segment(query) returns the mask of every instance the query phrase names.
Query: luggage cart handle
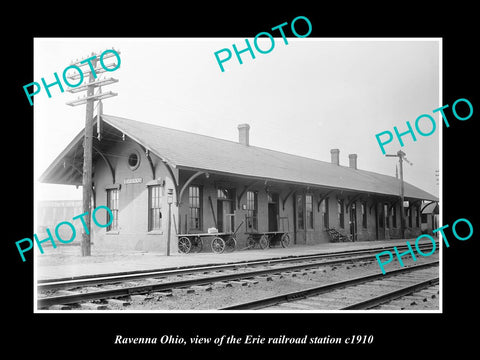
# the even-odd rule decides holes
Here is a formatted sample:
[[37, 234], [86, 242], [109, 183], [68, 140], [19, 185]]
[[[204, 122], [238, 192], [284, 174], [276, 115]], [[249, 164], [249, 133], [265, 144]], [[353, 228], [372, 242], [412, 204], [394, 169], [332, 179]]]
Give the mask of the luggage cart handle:
[[242, 221], [236, 229], [233, 234], [234, 237], [238, 231], [243, 224], [244, 222], [242, 219]]

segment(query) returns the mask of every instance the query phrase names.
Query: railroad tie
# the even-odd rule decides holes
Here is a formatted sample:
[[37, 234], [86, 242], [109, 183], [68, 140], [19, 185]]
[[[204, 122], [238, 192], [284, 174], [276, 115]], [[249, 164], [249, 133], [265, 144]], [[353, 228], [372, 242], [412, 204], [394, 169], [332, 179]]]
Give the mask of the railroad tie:
[[48, 306], [48, 310], [71, 310], [72, 308], [72, 306], [70, 305], [65, 305], [62, 304], [58, 305], [53, 305], [49, 307]]
[[130, 304], [130, 302], [122, 300], [116, 299], [106, 299], [107, 303], [110, 305], [115, 305], [123, 307], [131, 305]]
[[404, 310], [404, 308], [397, 305], [386, 303], [388, 304], [382, 304], [372, 308], [369, 310]]
[[158, 291], [157, 292], [153, 292], [152, 295], [159, 298], [164, 297], [169, 297], [173, 295], [171, 291], [166, 291], [162, 292]]
[[100, 304], [88, 302], [84, 303], [81, 303], [80, 305], [82, 309], [89, 310], [108, 310], [108, 306], [104, 304]]
[[419, 293], [417, 293], [413, 295], [409, 295], [408, 298], [414, 300], [412, 301], [423, 302], [429, 301], [428, 300], [427, 296], [424, 296]]
[[172, 291], [173, 295], [177, 296], [181, 296], [186, 294], [195, 293], [195, 289], [192, 287], [185, 287], [181, 288], [173, 288]]
[[261, 280], [272, 281], [273, 281], [273, 277], [270, 275], [262, 275], [255, 277], [259, 279]]
[[80, 293], [72, 291], [66, 290], [59, 290], [55, 292], [55, 295], [62, 296], [77, 295]]
[[211, 284], [208, 284], [204, 285], [194, 285], [190, 287], [196, 291], [212, 291], [213, 289], [212, 285]]
[[424, 293], [429, 297], [433, 299], [436, 298], [439, 293], [439, 291], [437, 290], [426, 289], [422, 290], [422, 293]]
[[284, 278], [284, 275], [279, 273], [275, 273], [277, 274], [268, 274], [257, 276], [256, 278], [268, 281], [271, 281], [280, 279]]
[[148, 295], [136, 294], [134, 295], [130, 295], [130, 298], [134, 301], [142, 302], [142, 301], [146, 300], [147, 296]]
[[233, 287], [233, 286], [230, 282], [226, 281], [219, 281], [214, 283], [213, 282], [213, 286], [216, 288], [229, 287]]
[[104, 290], [110, 290], [118, 288], [118, 285], [110, 284], [105, 284], [100, 285], [101, 289]]
[[88, 292], [94, 292], [99, 291], [99, 288], [95, 286], [89, 286], [85, 287], [82, 289]]
[[249, 284], [246, 281], [242, 280], [230, 280], [229, 283], [237, 285], [246, 286]]

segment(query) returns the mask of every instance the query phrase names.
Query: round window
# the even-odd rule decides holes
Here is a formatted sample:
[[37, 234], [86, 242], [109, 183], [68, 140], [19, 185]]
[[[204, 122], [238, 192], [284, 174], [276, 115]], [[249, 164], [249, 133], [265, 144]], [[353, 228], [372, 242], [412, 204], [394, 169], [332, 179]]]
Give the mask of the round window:
[[132, 152], [128, 157], [128, 164], [131, 170], [134, 170], [138, 168], [140, 161], [140, 157], [138, 153], [139, 152]]

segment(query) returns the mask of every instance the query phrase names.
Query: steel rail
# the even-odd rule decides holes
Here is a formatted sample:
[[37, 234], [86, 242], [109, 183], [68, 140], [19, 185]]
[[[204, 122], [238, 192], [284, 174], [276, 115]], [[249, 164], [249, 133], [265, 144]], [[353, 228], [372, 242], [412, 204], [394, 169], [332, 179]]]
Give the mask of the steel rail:
[[[141, 271], [123, 272], [106, 275], [82, 276], [71, 278], [66, 278], [47, 280], [39, 280], [37, 283], [37, 290], [42, 291], [63, 289], [68, 288], [111, 283], [155, 277], [162, 277], [176, 275], [185, 275], [208, 271], [212, 271], [236, 269], [252, 266], [261, 265], [269, 265], [281, 263], [312, 260], [336, 257], [347, 255], [363, 254], [367, 253], [372, 254], [386, 248], [381, 246], [380, 248], [366, 249], [347, 251], [332, 253], [313, 254], [256, 260], [249, 260], [238, 262], [218, 264], [199, 265], [190, 267], [182, 267]], [[342, 258], [325, 262], [325, 265], [333, 264], [348, 261], [364, 260], [372, 257], [372, 255], [347, 258]], [[419, 248], [430, 247], [428, 244], [422, 244]], [[396, 247], [402, 250], [408, 246]]]
[[250, 310], [259, 309], [291, 301], [305, 298], [317, 295], [334, 290], [345, 287], [359, 284], [374, 280], [388, 278], [404, 273], [418, 270], [440, 264], [439, 261], [435, 261], [391, 271], [385, 274], [375, 274], [364, 276], [354, 278], [325, 285], [310, 288], [302, 290], [283, 294], [243, 303], [229, 306], [219, 309], [220, 310]]
[[332, 265], [348, 261], [370, 259], [371, 255], [366, 255], [353, 258], [344, 258], [313, 263], [305, 263], [294, 265], [279, 267], [269, 268], [228, 274], [224, 274], [192, 279], [151, 284], [96, 291], [74, 294], [45, 297], [38, 298], [37, 303], [37, 307], [46, 307], [59, 304], [68, 304], [96, 300], [126, 296], [133, 294], [147, 293], [153, 291], [166, 291], [175, 288], [183, 288], [195, 285], [205, 285], [217, 282], [246, 279], [247, 278], [252, 278], [264, 275], [289, 272], [309, 268]]
[[[103, 290], [81, 293], [46, 297], [37, 299], [37, 303], [38, 309], [60, 304], [70, 304], [88, 301], [122, 297], [134, 294], [139, 294], [157, 291], [170, 291], [175, 288], [184, 288], [196, 285], [206, 285], [217, 282], [237, 280], [252, 278], [264, 275], [288, 272], [308, 268], [312, 268], [340, 262], [343, 259], [331, 260], [333, 261], [315, 263], [301, 264], [291, 266], [276, 268], [263, 269], [238, 273], [218, 275], [214, 276], [153, 284], [125, 287], [114, 289]], [[386, 276], [381, 274], [376, 274], [372, 277], [381, 277]], [[386, 274], [399, 272], [396, 270]], [[400, 269], [404, 271], [412, 268]], [[289, 300], [294, 295], [289, 295]], [[347, 259], [352, 261], [352, 258]], [[433, 264], [429, 263], [430, 267]], [[418, 266], [413, 267], [418, 269]]]
[[345, 307], [340, 310], [356, 310], [369, 309], [402, 297], [424, 289], [439, 283], [439, 276], [431, 279], [416, 283], [416, 284], [404, 287], [400, 289], [392, 291], [388, 293], [359, 302]]
[[331, 257], [369, 252], [373, 252], [386, 249], [384, 246], [379, 248], [354, 250], [349, 250], [340, 252], [299, 255], [291, 255], [283, 257], [275, 257], [257, 260], [246, 260], [238, 262], [233, 262], [217, 264], [214, 263], [181, 267], [175, 267], [162, 269], [140, 270], [125, 272], [119, 272], [108, 275], [103, 274], [97, 275], [88, 275], [73, 277], [68, 277], [53, 279], [44, 279], [38, 280], [38, 284], [42, 284], [67, 281], [75, 281], [85, 279], [103, 278], [109, 276], [130, 276], [146, 274], [154, 274], [162, 272], [176, 272], [202, 270], [207, 267], [215, 267], [222, 268], [239, 267], [247, 265], [251, 265], [280, 262], [298, 261], [312, 259], [327, 257]]

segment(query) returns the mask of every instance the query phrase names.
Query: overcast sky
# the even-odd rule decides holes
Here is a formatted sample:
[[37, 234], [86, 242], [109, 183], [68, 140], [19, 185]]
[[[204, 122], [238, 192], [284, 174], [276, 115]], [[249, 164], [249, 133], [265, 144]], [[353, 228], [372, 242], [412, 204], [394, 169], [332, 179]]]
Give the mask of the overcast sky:
[[[221, 72], [213, 53], [223, 48], [231, 48], [234, 42], [240, 50], [244, 48], [245, 38], [172, 39], [152, 38], [107, 38], [36, 38], [34, 44], [34, 81], [40, 82], [43, 76], [48, 84], [54, 81], [53, 72], [60, 76], [71, 61], [113, 47], [121, 52], [121, 68], [106, 75], [119, 79], [117, 83], [104, 88], [118, 93], [117, 97], [104, 100], [104, 113], [168, 127], [238, 141], [237, 124], [250, 123], [250, 144], [330, 162], [330, 148], [340, 148], [340, 164], [348, 166], [348, 153], [358, 153], [358, 168], [394, 176], [397, 159], [384, 157], [375, 139], [375, 134], [398, 127], [400, 131], [407, 129], [405, 122], [410, 121], [413, 127], [417, 116], [430, 113], [438, 121], [439, 116], [431, 111], [441, 106], [440, 87], [440, 43], [438, 39], [350, 39], [288, 38], [288, 46], [279, 38], [275, 38], [275, 48], [268, 55], [255, 52], [256, 58], [252, 59], [248, 52], [242, 54], [243, 65], [239, 64], [234, 55], [230, 61], [224, 63], [225, 72]], [[76, 99], [79, 95], [61, 91], [55, 86], [50, 89], [53, 97], [48, 98], [44, 89], [34, 98], [35, 134], [34, 182], [37, 200], [81, 199], [81, 188], [37, 183], [39, 176], [82, 129], [85, 122], [85, 106], [70, 107], [64, 103]], [[436, 184], [435, 170], [439, 169], [439, 144], [442, 126], [437, 126], [437, 131], [429, 137], [417, 136], [416, 143], [408, 136], [404, 136], [405, 146], [401, 148], [397, 141], [386, 146], [387, 153], [395, 153], [401, 149], [414, 166], [405, 165], [404, 176], [406, 181], [438, 196], [439, 188]], [[261, 43], [261, 47], [267, 50], [268, 44]], [[425, 123], [424, 131], [430, 130]]]

